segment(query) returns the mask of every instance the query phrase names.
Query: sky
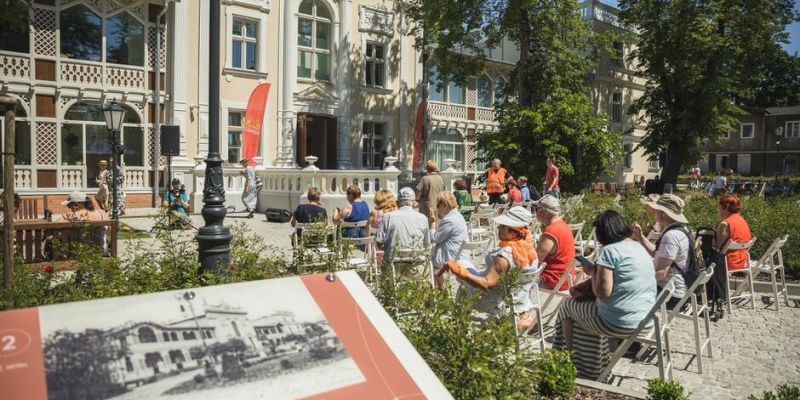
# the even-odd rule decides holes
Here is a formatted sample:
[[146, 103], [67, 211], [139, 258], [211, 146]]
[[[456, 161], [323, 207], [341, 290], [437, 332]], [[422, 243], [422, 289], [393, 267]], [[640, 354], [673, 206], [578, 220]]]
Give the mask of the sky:
[[[800, 51], [800, 22], [796, 22], [790, 25], [789, 25], [787, 29], [790, 34], [790, 43], [786, 44], [783, 44], [783, 46], [789, 53], [793, 54]], [[603, 2], [612, 6], [617, 7], [619, 2], [616, 0], [600, 0]], [[800, 11], [800, 2], [795, 1], [795, 10]]]

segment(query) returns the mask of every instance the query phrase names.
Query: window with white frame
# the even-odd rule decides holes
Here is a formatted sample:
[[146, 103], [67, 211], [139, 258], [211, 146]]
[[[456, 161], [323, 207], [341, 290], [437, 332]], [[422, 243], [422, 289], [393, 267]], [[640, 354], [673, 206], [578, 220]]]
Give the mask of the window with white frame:
[[316, 81], [329, 81], [331, 71], [331, 13], [322, 0], [304, 0], [299, 6], [298, 35], [298, 65], [297, 74], [298, 78]]
[[362, 129], [361, 158], [363, 168], [370, 169], [381, 169], [383, 166], [383, 153], [385, 149], [385, 124], [371, 121], [364, 121]]
[[258, 46], [258, 22], [253, 20], [246, 19], [238, 17], [234, 17], [232, 21], [231, 44], [231, 64], [232, 68], [255, 71], [258, 60], [257, 50]]
[[429, 71], [428, 88], [428, 100], [433, 101], [441, 102], [445, 102], [445, 88], [443, 80], [437, 66], [433, 65]]
[[615, 90], [612, 95], [612, 99], [611, 104], [612, 109], [611, 111], [612, 121], [620, 123], [623, 121], [623, 108], [622, 104], [623, 100], [623, 95], [621, 90]]
[[229, 111], [228, 116], [228, 150], [227, 163], [236, 163], [241, 159], [242, 133], [243, 129], [244, 113], [240, 111]]
[[455, 82], [448, 82], [447, 93], [448, 102], [456, 104], [465, 104], [466, 100], [466, 88], [463, 86]]
[[656, 171], [660, 169], [659, 166], [659, 162], [658, 158], [651, 158], [649, 159], [648, 160], [648, 169], [654, 171]]
[[438, 168], [443, 170], [449, 167], [444, 161], [448, 159], [454, 159], [463, 166], [464, 160], [464, 140], [459, 130], [452, 128], [436, 128], [431, 132], [428, 143], [427, 152], [427, 158], [436, 161]]
[[754, 136], [754, 123], [742, 123], [740, 129], [740, 137], [743, 139], [752, 139]]
[[482, 107], [487, 107], [487, 108], [492, 106], [492, 80], [485, 74], [478, 75], [476, 87], [477, 91], [477, 106]]
[[784, 135], [787, 138], [791, 138], [800, 137], [800, 121], [786, 121]]
[[385, 88], [385, 46], [381, 44], [367, 43], [365, 51], [365, 86]]

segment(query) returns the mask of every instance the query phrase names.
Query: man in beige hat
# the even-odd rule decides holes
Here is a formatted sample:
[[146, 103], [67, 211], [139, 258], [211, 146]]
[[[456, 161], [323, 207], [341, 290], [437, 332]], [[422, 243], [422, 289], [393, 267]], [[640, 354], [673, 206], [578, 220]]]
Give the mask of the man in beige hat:
[[641, 226], [635, 222], [632, 227], [635, 239], [641, 243], [654, 259], [656, 277], [659, 289], [668, 283], [670, 279], [674, 278], [675, 290], [667, 305], [670, 309], [674, 307], [686, 293], [687, 285], [683, 276], [688, 270], [690, 258], [690, 251], [693, 251], [687, 228], [688, 221], [683, 213], [685, 202], [679, 197], [672, 194], [664, 194], [655, 202], [648, 200], [645, 204], [652, 209], [656, 223], [663, 228], [662, 232], [655, 244], [649, 241], [643, 232]]

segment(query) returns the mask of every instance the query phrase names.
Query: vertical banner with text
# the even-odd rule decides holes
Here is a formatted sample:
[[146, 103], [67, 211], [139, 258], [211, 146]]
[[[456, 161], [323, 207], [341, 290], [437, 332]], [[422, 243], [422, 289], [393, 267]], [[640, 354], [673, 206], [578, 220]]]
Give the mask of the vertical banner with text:
[[244, 119], [242, 138], [242, 158], [250, 160], [248, 166], [255, 166], [254, 158], [258, 155], [259, 145], [266, 106], [270, 87], [270, 83], [264, 83], [257, 86], [250, 95], [247, 108]]

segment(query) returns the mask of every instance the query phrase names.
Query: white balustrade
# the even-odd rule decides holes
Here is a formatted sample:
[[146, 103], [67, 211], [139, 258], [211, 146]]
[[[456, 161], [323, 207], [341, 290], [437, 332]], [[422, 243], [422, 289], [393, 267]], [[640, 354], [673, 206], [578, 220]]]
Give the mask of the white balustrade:
[[14, 170], [14, 185], [16, 189], [29, 189], [33, 188], [32, 173], [31, 169], [20, 169], [18, 168]]
[[124, 174], [125, 178], [124, 183], [124, 187], [134, 189], [139, 188], [137, 189], [146, 188], [146, 181], [145, 179], [146, 173], [144, 169], [134, 169], [129, 167], [124, 169]]
[[79, 62], [62, 60], [60, 64], [60, 80], [63, 82], [94, 86], [102, 86], [103, 82], [103, 66], [100, 64]]
[[84, 188], [84, 184], [83, 169], [77, 169], [63, 168], [60, 172], [60, 187], [67, 189], [80, 189]]
[[107, 66], [105, 69], [105, 81], [108, 86], [141, 90], [145, 90], [145, 72], [143, 68], [139, 68], [115, 66]]
[[31, 67], [29, 57], [24, 57], [9, 55], [0, 55], [0, 76], [13, 79], [29, 79]]
[[494, 109], [490, 108], [476, 107], [476, 120], [483, 122], [493, 122], [495, 116]]

